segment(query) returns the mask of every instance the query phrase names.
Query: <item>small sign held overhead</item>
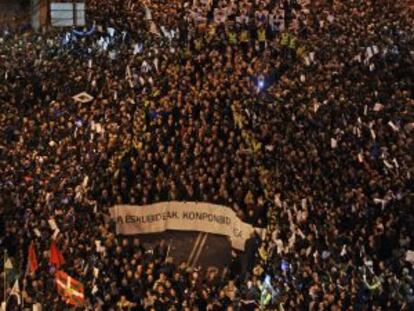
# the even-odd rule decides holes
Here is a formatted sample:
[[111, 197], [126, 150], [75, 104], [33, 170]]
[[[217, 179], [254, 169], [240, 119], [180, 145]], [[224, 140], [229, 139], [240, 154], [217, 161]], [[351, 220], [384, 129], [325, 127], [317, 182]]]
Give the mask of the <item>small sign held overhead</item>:
[[82, 92], [72, 97], [75, 101], [82, 103], [87, 103], [93, 100], [94, 98], [89, 94], [85, 92]]

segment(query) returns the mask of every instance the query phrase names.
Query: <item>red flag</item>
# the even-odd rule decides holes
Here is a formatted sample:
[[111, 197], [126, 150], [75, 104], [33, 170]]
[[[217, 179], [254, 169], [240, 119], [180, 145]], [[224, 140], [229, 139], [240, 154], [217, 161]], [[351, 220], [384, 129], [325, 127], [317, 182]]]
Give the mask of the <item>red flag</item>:
[[49, 263], [59, 268], [61, 265], [65, 263], [65, 262], [64, 258], [62, 254], [58, 249], [54, 241], [52, 241], [50, 248], [50, 254]]
[[38, 263], [36, 254], [34, 241], [31, 241], [29, 248], [28, 255], [28, 269], [29, 273], [33, 273], [37, 270], [38, 266]]
[[69, 276], [65, 272], [61, 271], [57, 271], [55, 275], [55, 280], [57, 288], [58, 293], [63, 297], [66, 303], [77, 306], [82, 306], [84, 303], [84, 289], [83, 284]]

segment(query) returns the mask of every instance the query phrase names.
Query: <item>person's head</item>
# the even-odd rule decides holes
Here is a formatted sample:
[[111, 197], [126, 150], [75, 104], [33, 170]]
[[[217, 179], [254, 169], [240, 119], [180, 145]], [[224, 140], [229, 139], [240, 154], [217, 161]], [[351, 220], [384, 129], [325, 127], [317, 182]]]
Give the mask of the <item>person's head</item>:
[[163, 282], [166, 281], [167, 278], [165, 273], [164, 272], [160, 272], [159, 276], [159, 280]]
[[222, 299], [226, 297], [225, 291], [224, 290], [220, 290], [219, 294], [219, 298]]
[[173, 276], [174, 281], [176, 282], [181, 280], [181, 276], [180, 272], [175, 272]]

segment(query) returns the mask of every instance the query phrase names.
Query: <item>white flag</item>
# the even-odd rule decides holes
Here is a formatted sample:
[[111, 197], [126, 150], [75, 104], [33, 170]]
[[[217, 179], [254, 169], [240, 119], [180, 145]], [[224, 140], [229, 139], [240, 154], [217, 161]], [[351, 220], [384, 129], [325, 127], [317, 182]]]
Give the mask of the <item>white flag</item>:
[[143, 49], [143, 45], [139, 43], [137, 43], [136, 45], [135, 43], [133, 54], [135, 55], [139, 53], [142, 53]]
[[391, 121], [389, 121], [388, 124], [394, 131], [399, 131], [398, 127]]
[[52, 236], [52, 239], [55, 240], [56, 240], [60, 232], [59, 228], [57, 228], [54, 232]]
[[374, 141], [376, 138], [376, 137], [375, 133], [373, 129], [370, 129], [371, 136]]
[[54, 231], [55, 231], [59, 228], [58, 227], [54, 219], [52, 218], [51, 217], [48, 221], [50, 228]]
[[414, 264], [414, 251], [410, 250], [409, 249], [406, 253], [405, 260]]
[[385, 160], [383, 160], [384, 165], [388, 168], [390, 169], [394, 168], [393, 167], [390, 163]]
[[36, 229], [35, 227], [34, 232], [37, 237], [41, 237], [41, 233], [37, 227]]
[[129, 65], [127, 65], [126, 70], [126, 78], [131, 78], [132, 76], [131, 71]]
[[374, 106], [373, 110], [376, 111], [381, 111], [384, 107], [382, 104], [378, 103], [377, 102]]
[[13, 265], [9, 257], [8, 257], [5, 263], [4, 264], [4, 269], [7, 270], [5, 269], [9, 270], [13, 269]]
[[334, 149], [337, 147], [337, 140], [333, 138], [331, 138], [331, 148]]
[[85, 188], [87, 187], [89, 180], [89, 178], [86, 174], [85, 176], [82, 183], [82, 187]]
[[107, 29], [107, 33], [112, 37], [113, 37], [115, 33], [115, 29], [111, 27], [108, 27]]
[[306, 210], [307, 208], [307, 203], [306, 198], [303, 198], [301, 201], [301, 205], [303, 210]]
[[95, 267], [93, 267], [93, 274], [95, 278], [98, 278], [99, 274], [99, 269]]
[[18, 279], [17, 279], [10, 293], [10, 296], [14, 296], [13, 295], [16, 297], [18, 305], [21, 305], [21, 294], [20, 290], [19, 283]]
[[315, 58], [315, 52], [310, 52], [309, 55], [311, 61], [313, 62]]
[[149, 32], [158, 36], [160, 36], [160, 34], [155, 23], [152, 21], [151, 20]]
[[366, 50], [366, 55], [368, 59], [372, 58], [374, 54], [373, 55], [373, 51], [371, 47], [368, 47]]

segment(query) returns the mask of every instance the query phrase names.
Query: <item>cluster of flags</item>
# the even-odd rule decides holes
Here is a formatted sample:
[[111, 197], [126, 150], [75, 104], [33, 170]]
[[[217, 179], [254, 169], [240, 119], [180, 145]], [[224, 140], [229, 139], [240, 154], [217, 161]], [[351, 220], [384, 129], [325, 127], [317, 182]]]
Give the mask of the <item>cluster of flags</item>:
[[[65, 262], [64, 256], [57, 247], [56, 243], [52, 241], [50, 248], [49, 264], [54, 266], [57, 270], [55, 273], [55, 282], [57, 291], [62, 297], [66, 303], [76, 306], [82, 306], [84, 303], [84, 285], [59, 269]], [[26, 273], [33, 274], [39, 269], [34, 240], [30, 244], [28, 251], [28, 260]], [[18, 275], [9, 296], [3, 304], [5, 306], [9, 298], [13, 296], [16, 297], [18, 306], [22, 304], [21, 294]], [[4, 260], [4, 273], [5, 281], [8, 282], [6, 277], [15, 277], [13, 270], [13, 263], [6, 253]]]

